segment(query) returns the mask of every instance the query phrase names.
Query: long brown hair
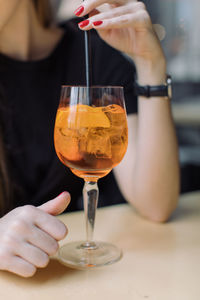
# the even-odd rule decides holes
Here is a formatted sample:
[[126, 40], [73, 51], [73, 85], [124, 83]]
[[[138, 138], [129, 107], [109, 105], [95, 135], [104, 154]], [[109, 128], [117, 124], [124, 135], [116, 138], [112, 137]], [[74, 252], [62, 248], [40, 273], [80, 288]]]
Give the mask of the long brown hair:
[[[10, 175], [9, 174], [9, 169], [7, 155], [6, 146], [4, 141], [5, 123], [7, 122], [3, 122], [3, 115], [5, 118], [5, 108], [4, 104], [5, 100], [4, 94], [0, 85], [0, 216], [2, 216], [6, 213], [13, 208], [13, 189]], [[51, 26], [53, 18], [50, 2], [49, 0], [32, 0], [35, 7], [38, 18], [42, 25], [47, 28], [47, 27]]]

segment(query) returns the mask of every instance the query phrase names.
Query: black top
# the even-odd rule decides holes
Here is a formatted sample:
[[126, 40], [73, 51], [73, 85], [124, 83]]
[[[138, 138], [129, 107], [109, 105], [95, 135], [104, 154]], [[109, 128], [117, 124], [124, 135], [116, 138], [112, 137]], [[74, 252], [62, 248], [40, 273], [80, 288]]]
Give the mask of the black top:
[[[85, 85], [84, 33], [78, 29], [77, 21], [73, 20], [66, 23], [63, 27], [65, 30], [65, 34], [57, 46], [47, 58], [41, 60], [28, 62], [18, 61], [10, 58], [4, 55], [0, 54], [0, 83], [3, 88], [3, 93], [6, 100], [6, 106], [7, 116], [5, 124], [6, 126], [5, 136], [10, 165], [10, 169], [12, 181], [14, 188], [14, 205], [17, 206], [28, 204], [39, 205], [48, 200], [53, 198], [66, 189], [71, 193], [72, 199], [69, 210], [82, 209], [82, 203], [81, 196], [83, 184], [83, 180], [78, 178], [66, 167], [60, 162], [56, 155], [53, 142], [54, 122], [58, 105], [61, 85]], [[93, 31], [92, 36], [92, 63], [93, 85], [119, 85], [124, 86], [127, 113], [137, 113], [137, 102], [134, 95], [133, 86], [135, 70], [133, 65], [121, 54], [106, 44]], [[99, 206], [123, 202], [123, 198], [120, 193], [112, 173], [99, 181], [100, 195]]]

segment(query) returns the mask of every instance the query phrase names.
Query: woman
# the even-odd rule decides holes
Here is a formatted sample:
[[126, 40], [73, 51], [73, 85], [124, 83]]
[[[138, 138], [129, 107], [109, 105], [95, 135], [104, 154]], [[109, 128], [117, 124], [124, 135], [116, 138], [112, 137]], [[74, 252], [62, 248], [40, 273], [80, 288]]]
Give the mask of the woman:
[[[84, 84], [84, 74], [83, 31], [95, 28], [101, 39], [94, 33], [92, 34], [93, 64], [93, 84], [124, 84], [128, 116], [129, 136], [129, 144], [126, 156], [121, 164], [115, 168], [114, 173], [102, 180], [101, 192], [106, 198], [102, 200], [102, 204], [111, 204], [114, 192], [117, 200], [120, 190], [125, 199], [135, 206], [139, 213], [145, 217], [158, 222], [166, 221], [176, 206], [179, 188], [179, 176], [176, 140], [170, 110], [170, 99], [162, 96], [140, 96], [138, 106], [139, 114], [137, 115], [136, 100], [133, 87], [134, 75], [134, 66], [114, 49], [122, 51], [135, 63], [139, 85], [159, 86], [166, 83], [166, 62], [159, 42], [152, 26], [150, 18], [142, 2], [123, 0], [118, 1], [86, 0], [75, 12], [75, 16], [82, 17], [89, 14], [89, 19], [69, 22], [61, 27], [52, 26], [47, 1], [43, 0], [13, 0], [5, 2], [0, 0], [0, 42], [1, 124], [2, 134], [0, 151], [1, 159], [1, 211], [11, 210], [0, 219], [0, 269], [10, 271], [25, 277], [32, 276], [38, 267], [46, 267], [50, 256], [58, 250], [58, 241], [67, 234], [66, 226], [54, 217], [66, 209], [69, 203], [69, 192], [64, 192], [49, 202], [65, 185], [72, 195], [71, 209], [79, 209], [78, 201], [82, 184], [57, 160], [53, 146], [52, 134], [61, 84]], [[108, 10], [103, 12], [98, 11], [98, 6], [105, 3], [110, 4]], [[119, 187], [119, 192], [115, 180], [114, 175]], [[8, 199], [13, 199], [12, 204]]]

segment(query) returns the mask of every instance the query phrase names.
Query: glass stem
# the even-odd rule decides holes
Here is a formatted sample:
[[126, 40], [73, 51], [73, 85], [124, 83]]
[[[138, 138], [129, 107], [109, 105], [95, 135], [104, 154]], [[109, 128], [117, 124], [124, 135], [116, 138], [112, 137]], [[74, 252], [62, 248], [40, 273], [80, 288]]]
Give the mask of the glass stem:
[[86, 240], [85, 247], [89, 248], [93, 248], [97, 246], [95, 244], [93, 241], [93, 236], [95, 221], [95, 217], [97, 205], [98, 201], [99, 191], [98, 187], [97, 182], [93, 182], [85, 181], [85, 183], [83, 189], [84, 208], [86, 223]]

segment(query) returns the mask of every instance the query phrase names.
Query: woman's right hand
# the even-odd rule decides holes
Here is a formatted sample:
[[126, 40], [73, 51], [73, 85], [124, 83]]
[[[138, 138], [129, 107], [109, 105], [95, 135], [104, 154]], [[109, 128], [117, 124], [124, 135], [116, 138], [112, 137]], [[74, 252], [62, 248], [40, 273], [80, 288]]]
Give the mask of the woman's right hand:
[[39, 207], [28, 205], [14, 209], [0, 219], [0, 270], [6, 270], [17, 274], [24, 277], [28, 277], [33, 276], [37, 268], [42, 268], [46, 267], [49, 261], [49, 256], [55, 254], [58, 249], [58, 241], [64, 238], [67, 233], [67, 227], [59, 220], [55, 216], [65, 210], [70, 201], [70, 197], [69, 193], [65, 192], [54, 199], [47, 202]]

